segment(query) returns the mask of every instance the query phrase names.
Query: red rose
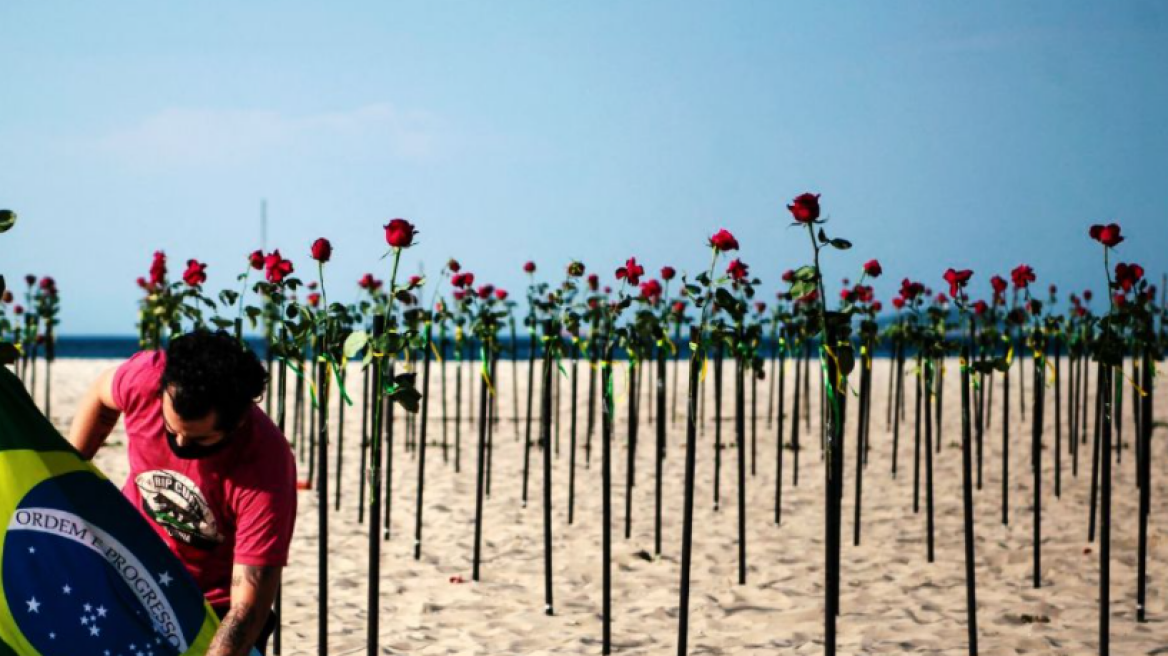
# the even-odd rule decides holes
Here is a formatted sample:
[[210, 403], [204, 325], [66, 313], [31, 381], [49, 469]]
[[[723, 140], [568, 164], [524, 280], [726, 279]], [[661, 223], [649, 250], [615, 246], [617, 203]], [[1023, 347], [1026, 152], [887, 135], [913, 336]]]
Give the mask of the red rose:
[[982, 300], [978, 300], [973, 304], [973, 308], [975, 315], [980, 316], [984, 315], [988, 310], [988, 306], [986, 302]]
[[194, 259], [187, 260], [187, 267], [183, 274], [183, 279], [186, 284], [192, 287], [197, 287], [203, 284], [207, 278], [205, 271], [207, 265], [199, 262]]
[[166, 257], [164, 251], [155, 251], [150, 271], [150, 283], [156, 286], [164, 283], [166, 274]]
[[739, 244], [732, 234], [725, 229], [721, 229], [709, 239], [709, 245], [720, 252], [727, 252], [733, 250], [738, 250]]
[[257, 250], [248, 255], [248, 262], [251, 269], [260, 270], [264, 269], [265, 259], [261, 250]]
[[905, 301], [903, 297], [897, 296], [892, 299], [892, 303], [895, 308], [899, 310], [904, 308], [905, 304]]
[[878, 313], [882, 311], [883, 307], [881, 302], [877, 301], [871, 304], [871, 308], [873, 312]]
[[459, 262], [453, 258], [448, 261], [447, 265], [447, 269], [452, 273], [457, 273], [461, 270], [461, 266]]
[[748, 275], [748, 266], [738, 259], [734, 259], [730, 263], [727, 269], [727, 273], [729, 274], [733, 281], [738, 282], [745, 280]]
[[936, 297], [936, 303], [941, 305], [949, 303], [949, 297], [943, 292], [939, 292]]
[[797, 222], [806, 224], [815, 221], [820, 215], [819, 194], [804, 193], [794, 199], [793, 204], [786, 206]]
[[1089, 234], [1091, 238], [1101, 243], [1108, 248], [1112, 248], [1125, 240], [1121, 235], [1121, 230], [1118, 224], [1113, 223], [1106, 225], [1093, 225], [1089, 230]]
[[462, 289], [456, 289], [452, 295], [455, 301], [463, 301], [466, 297], [466, 291]]
[[415, 227], [405, 219], [399, 218], [395, 218], [384, 226], [385, 234], [385, 238], [388, 245], [396, 249], [408, 248], [412, 245], [416, 232]]
[[945, 272], [943, 277], [949, 284], [949, 295], [954, 298], [958, 297], [959, 290], [964, 288], [974, 273], [970, 270], [955, 270], [951, 268]]
[[528, 274], [533, 274], [536, 270], [536, 264], [532, 261], [527, 261], [523, 266], [524, 272]]
[[363, 289], [373, 289], [374, 278], [371, 273], [366, 273], [360, 278], [358, 282], [358, 286]]
[[875, 278], [879, 277], [882, 273], [882, 268], [878, 260], [872, 259], [863, 265], [864, 273], [870, 277]]
[[755, 309], [758, 314], [763, 314], [766, 310], [766, 303], [760, 301], [755, 303]]
[[44, 277], [40, 280], [39, 285], [40, 289], [47, 292], [55, 291], [55, 282], [53, 278], [49, 277]]
[[667, 282], [675, 278], [676, 272], [674, 268], [669, 266], [665, 266], [660, 270], [661, 278]]
[[1085, 301], [1089, 302], [1092, 300], [1093, 296], [1093, 292], [1090, 290], [1085, 290], [1083, 293], [1083, 297]]
[[657, 280], [648, 280], [640, 285], [640, 289], [641, 297], [651, 304], [657, 304], [661, 299], [663, 291], [662, 285]]
[[465, 289], [469, 288], [473, 285], [475, 278], [473, 273], [467, 272], [458, 274], [452, 277], [451, 282], [453, 286]]
[[626, 279], [629, 285], [639, 285], [640, 277], [644, 274], [644, 270], [643, 266], [637, 264], [635, 257], [632, 257], [627, 260], [626, 265], [617, 269], [615, 275], [617, 279]]
[[413, 275], [408, 279], [407, 288], [413, 288], [419, 286], [422, 282], [422, 277], [417, 275]]
[[1122, 288], [1125, 293], [1131, 291], [1134, 287], [1144, 275], [1144, 270], [1140, 265], [1134, 264], [1118, 263], [1115, 268], [1115, 284]]
[[15, 315], [22, 315], [24, 312], [24, 308], [20, 305], [19, 304], [14, 306], [13, 311]]
[[484, 284], [478, 288], [477, 292], [477, 296], [481, 299], [485, 300], [489, 298], [494, 292], [494, 286], [489, 284]]
[[1015, 288], [1023, 289], [1028, 287], [1030, 283], [1035, 281], [1036, 277], [1031, 267], [1027, 265], [1023, 264], [1015, 268], [1011, 273], [1011, 275]]
[[1122, 293], [1117, 292], [1113, 296], [1114, 303], [1116, 307], [1123, 308], [1126, 304], [1126, 296]]
[[149, 289], [149, 284], [145, 277], [138, 277], [136, 282], [139, 287], [143, 289]]
[[497, 300], [502, 301], [506, 301], [509, 295], [507, 291], [503, 289], [496, 289], [495, 294]]
[[680, 300], [673, 303], [672, 310], [675, 315], [680, 315], [684, 314], [686, 307], [685, 302]]
[[321, 263], [326, 263], [330, 260], [332, 252], [332, 247], [330, 242], [324, 238], [319, 238], [313, 242], [311, 249], [311, 258]]
[[319, 304], [322, 296], [318, 293], [314, 292], [307, 295], [308, 304], [312, 307], [317, 307]]
[[1080, 306], [1075, 309], [1077, 317], [1082, 317], [1086, 316], [1088, 310], [1084, 307]]
[[781, 276], [783, 282], [792, 282], [794, 279], [794, 270], [787, 269]]
[[266, 278], [269, 283], [276, 284], [282, 283], [285, 278], [293, 272], [293, 266], [291, 261], [283, 259], [278, 249], [265, 256]]
[[853, 293], [857, 302], [862, 303], [871, 303], [874, 298], [874, 291], [871, 286], [863, 285], [856, 285], [853, 290]]
[[913, 282], [906, 278], [902, 280], [900, 293], [906, 301], [910, 301], [926, 292], [924, 285], [918, 282]]
[[995, 275], [991, 279], [991, 285], [996, 296], [1002, 294], [1008, 289], [1008, 284], [1006, 280], [1000, 276]]

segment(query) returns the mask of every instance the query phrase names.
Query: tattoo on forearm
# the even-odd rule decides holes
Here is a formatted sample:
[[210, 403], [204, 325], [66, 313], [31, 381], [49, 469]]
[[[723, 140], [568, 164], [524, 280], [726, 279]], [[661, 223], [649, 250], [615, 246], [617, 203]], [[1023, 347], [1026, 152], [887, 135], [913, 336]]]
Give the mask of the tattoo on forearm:
[[[233, 601], [232, 606], [224, 618], [207, 652], [208, 656], [232, 656], [245, 653], [251, 648], [267, 617], [268, 608], [261, 607], [252, 602]], [[279, 580], [280, 567], [247, 566], [233, 574], [231, 584], [233, 591], [245, 584], [258, 590]]]
[[253, 627], [258, 616], [255, 607], [249, 604], [233, 606], [224, 618], [208, 650], [208, 654], [224, 654], [231, 655], [243, 652], [251, 647], [250, 641]]

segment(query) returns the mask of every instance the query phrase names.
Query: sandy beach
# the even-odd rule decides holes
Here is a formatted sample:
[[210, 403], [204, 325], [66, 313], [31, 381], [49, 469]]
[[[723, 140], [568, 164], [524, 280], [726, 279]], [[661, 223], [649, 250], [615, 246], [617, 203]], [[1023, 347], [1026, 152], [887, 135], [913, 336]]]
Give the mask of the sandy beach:
[[[501, 418], [495, 429], [491, 496], [485, 506], [482, 581], [471, 583], [477, 425], [463, 418], [461, 473], [454, 472], [454, 424], [447, 423], [448, 459], [443, 459], [439, 367], [432, 370], [422, 558], [413, 559], [418, 453], [404, 449], [404, 422], [400, 410], [393, 449], [392, 538], [383, 543], [380, 613], [382, 654], [600, 654], [601, 526], [599, 411], [590, 467], [584, 461], [588, 366], [581, 364], [575, 522], [568, 525], [570, 380], [560, 382], [558, 454], [553, 461], [555, 615], [545, 615], [541, 452], [533, 447], [529, 505], [521, 506], [524, 424], [513, 420], [512, 366], [502, 361], [495, 384]], [[819, 654], [823, 648], [823, 467], [819, 450], [818, 376], [812, 376], [813, 419], [803, 433], [799, 486], [792, 486], [792, 451], [784, 453], [783, 523], [774, 524], [776, 421], [767, 419], [768, 381], [758, 381], [756, 476], [747, 451], [747, 584], [738, 585], [738, 476], [734, 434], [732, 366], [726, 365], [720, 510], [713, 509], [715, 423], [708, 378], [705, 420], [699, 439], [690, 641], [690, 654]], [[843, 561], [839, 646], [841, 654], [967, 653], [962, 520], [959, 381], [957, 362], [948, 361], [940, 453], [935, 456], [936, 562], [926, 563], [924, 491], [919, 515], [912, 508], [913, 404], [911, 385], [900, 440], [898, 478], [891, 478], [892, 434], [886, 423], [887, 360], [875, 361], [870, 463], [864, 472], [862, 545], [852, 546], [855, 481], [855, 415], [859, 403], [849, 402], [843, 512]], [[991, 427], [985, 434], [984, 489], [975, 492], [977, 585], [981, 654], [1084, 654], [1098, 651], [1098, 545], [1087, 542], [1090, 483], [1090, 442], [1081, 450], [1078, 477], [1072, 477], [1070, 454], [1063, 453], [1061, 499], [1054, 496], [1053, 388], [1049, 388], [1044, 442], [1042, 588], [1032, 587], [1030, 418], [1018, 414], [1017, 378], [1012, 379], [1009, 526], [1001, 524], [1001, 390], [998, 378]], [[628, 415], [624, 366], [616, 375], [617, 423], [613, 454], [613, 653], [654, 656], [676, 652], [684, 449], [684, 389], [679, 392], [676, 421], [669, 417], [664, 476], [663, 554], [653, 558], [654, 424], [642, 407], [630, 539], [624, 539]], [[1112, 547], [1112, 654], [1168, 654], [1168, 526], [1165, 521], [1167, 432], [1162, 422], [1154, 432], [1147, 623], [1136, 623], [1137, 507], [1131, 386], [1125, 390], [1123, 462], [1114, 468]], [[354, 366], [347, 375], [355, 405], [345, 413], [341, 509], [330, 516], [329, 654], [365, 653], [368, 525], [357, 523], [361, 422], [360, 372]], [[283, 654], [316, 654], [317, 616], [318, 500], [315, 491], [302, 491], [290, 565], [284, 573]], [[111, 360], [60, 360], [52, 366], [52, 421], [65, 433], [81, 393]], [[96, 462], [119, 487], [126, 477], [125, 437], [120, 423]], [[1154, 401], [1162, 418], [1168, 397], [1162, 385]], [[786, 410], [791, 411], [793, 372], [788, 368]], [[453, 364], [447, 402], [453, 405]], [[791, 441], [788, 416], [783, 442]]]

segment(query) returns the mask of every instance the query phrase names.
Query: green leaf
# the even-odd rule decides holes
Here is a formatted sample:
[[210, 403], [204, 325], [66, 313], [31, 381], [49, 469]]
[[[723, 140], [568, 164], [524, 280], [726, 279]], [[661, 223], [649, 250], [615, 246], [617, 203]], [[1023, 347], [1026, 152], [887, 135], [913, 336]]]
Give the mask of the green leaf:
[[0, 233], [6, 232], [13, 227], [17, 219], [16, 213], [10, 210], [0, 210]]
[[218, 297], [223, 304], [229, 306], [234, 305], [236, 301], [239, 297], [239, 293], [232, 290], [224, 290], [219, 293]]
[[220, 317], [213, 317], [211, 320], [212, 323], [219, 328], [225, 330], [234, 326], [234, 321], [232, 320]]
[[798, 281], [807, 281], [814, 282], [816, 278], [816, 271], [814, 266], [810, 265], [806, 265], [796, 270], [793, 275], [793, 280]]
[[802, 280], [798, 280], [790, 287], [790, 292], [792, 299], [796, 299], [801, 298], [815, 289], [815, 283], [812, 281]]
[[6, 283], [4, 278], [3, 275], [0, 275], [0, 295], [4, 295], [3, 294], [6, 290]]
[[821, 244], [826, 244], [830, 241], [822, 227], [819, 228], [818, 235], [818, 239]]
[[351, 333], [344, 342], [343, 351], [345, 358], [353, 358], [365, 348], [369, 341], [369, 335], [364, 330]]
[[830, 245], [839, 250], [849, 250], [852, 246], [851, 242], [845, 239], [840, 238], [830, 239]]

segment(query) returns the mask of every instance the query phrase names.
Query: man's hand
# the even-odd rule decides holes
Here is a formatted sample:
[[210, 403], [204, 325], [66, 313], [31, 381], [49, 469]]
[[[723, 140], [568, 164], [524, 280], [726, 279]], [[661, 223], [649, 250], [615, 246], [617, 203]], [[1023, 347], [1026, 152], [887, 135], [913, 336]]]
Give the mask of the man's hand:
[[282, 566], [253, 566], [236, 564], [233, 569], [230, 607], [213, 639], [205, 656], [245, 656], [250, 653], [270, 613], [281, 578]]
[[81, 454], [87, 460], [91, 460], [115, 426], [121, 413], [113, 398], [112, 383], [116, 367], [103, 372], [91, 386], [79, 403], [69, 433], [68, 440]]

